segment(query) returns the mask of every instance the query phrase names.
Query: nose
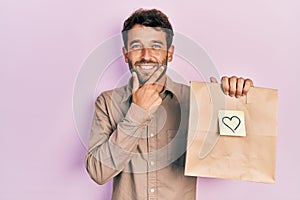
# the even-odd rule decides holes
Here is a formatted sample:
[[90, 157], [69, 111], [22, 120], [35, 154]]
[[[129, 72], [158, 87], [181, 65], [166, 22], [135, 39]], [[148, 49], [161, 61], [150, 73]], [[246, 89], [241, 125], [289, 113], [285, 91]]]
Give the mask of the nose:
[[152, 55], [151, 50], [150, 48], [143, 48], [141, 53], [141, 57], [146, 60], [149, 60], [151, 57], [151, 53]]

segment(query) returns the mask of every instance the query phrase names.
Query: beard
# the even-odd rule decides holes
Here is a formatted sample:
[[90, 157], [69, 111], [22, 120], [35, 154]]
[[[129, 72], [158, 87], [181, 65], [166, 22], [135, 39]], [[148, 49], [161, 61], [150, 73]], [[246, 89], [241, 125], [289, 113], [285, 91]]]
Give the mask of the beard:
[[[166, 73], [167, 67], [167, 56], [165, 59], [164, 58], [160, 64], [159, 62], [150, 60], [142, 59], [138, 61], [133, 64], [132, 61], [133, 60], [128, 59], [128, 62], [131, 73], [135, 71], [139, 80], [140, 85], [144, 85], [157, 70], [162, 66], [164, 66], [164, 70], [155, 82], [159, 81]], [[146, 68], [140, 67], [142, 66], [151, 66], [151, 67], [144, 69]]]

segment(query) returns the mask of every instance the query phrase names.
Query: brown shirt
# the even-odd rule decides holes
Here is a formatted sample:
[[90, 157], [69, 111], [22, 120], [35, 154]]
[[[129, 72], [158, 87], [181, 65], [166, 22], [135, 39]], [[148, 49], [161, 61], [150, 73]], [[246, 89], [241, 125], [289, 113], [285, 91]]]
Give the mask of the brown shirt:
[[113, 190], [112, 199], [130, 200], [139, 199], [137, 200], [152, 199], [192, 200], [196, 198], [196, 178], [192, 177], [184, 176], [184, 166], [187, 135], [189, 104], [189, 87], [185, 85], [173, 82], [168, 76], [161, 96], [163, 100], [161, 105], [154, 113], [150, 113], [131, 102], [131, 91], [132, 85], [130, 80], [128, 85], [108, 91], [102, 93], [97, 99], [95, 105], [95, 111], [89, 143], [89, 148], [86, 158], [86, 168], [92, 179], [99, 184], [103, 184], [113, 178]]

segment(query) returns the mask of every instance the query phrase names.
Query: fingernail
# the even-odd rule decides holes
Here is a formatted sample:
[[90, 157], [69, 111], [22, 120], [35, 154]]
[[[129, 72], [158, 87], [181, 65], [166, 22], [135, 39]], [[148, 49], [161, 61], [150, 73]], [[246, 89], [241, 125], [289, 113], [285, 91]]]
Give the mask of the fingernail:
[[240, 95], [236, 95], [237, 98], [242, 97]]

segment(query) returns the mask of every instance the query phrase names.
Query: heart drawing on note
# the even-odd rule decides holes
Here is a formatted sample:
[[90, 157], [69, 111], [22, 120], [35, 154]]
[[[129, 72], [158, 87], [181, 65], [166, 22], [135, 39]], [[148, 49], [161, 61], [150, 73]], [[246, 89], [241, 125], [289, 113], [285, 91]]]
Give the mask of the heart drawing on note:
[[238, 128], [241, 123], [241, 121], [239, 117], [235, 116], [229, 117], [226, 116], [222, 118], [222, 120], [223, 124], [227, 127], [234, 133], [236, 132], [234, 131]]

